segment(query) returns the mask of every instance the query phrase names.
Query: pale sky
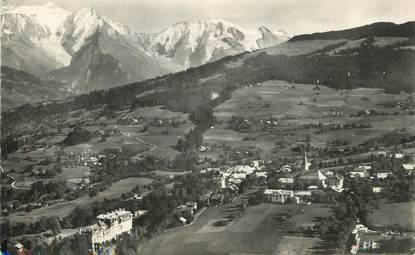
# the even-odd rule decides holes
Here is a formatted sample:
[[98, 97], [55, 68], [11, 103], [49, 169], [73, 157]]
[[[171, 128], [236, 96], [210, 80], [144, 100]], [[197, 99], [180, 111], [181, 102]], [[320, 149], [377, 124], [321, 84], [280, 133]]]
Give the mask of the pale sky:
[[415, 21], [415, 0], [6, 0], [6, 2], [13, 1], [20, 5], [33, 5], [48, 2], [54, 2], [62, 8], [74, 11], [84, 7], [92, 7], [99, 13], [117, 22], [123, 23], [136, 32], [158, 32], [177, 22], [207, 20], [216, 18], [230, 21], [249, 29], [254, 29], [262, 25], [274, 30], [283, 29], [292, 34], [298, 34], [349, 28], [381, 21], [400, 23], [408, 21]]

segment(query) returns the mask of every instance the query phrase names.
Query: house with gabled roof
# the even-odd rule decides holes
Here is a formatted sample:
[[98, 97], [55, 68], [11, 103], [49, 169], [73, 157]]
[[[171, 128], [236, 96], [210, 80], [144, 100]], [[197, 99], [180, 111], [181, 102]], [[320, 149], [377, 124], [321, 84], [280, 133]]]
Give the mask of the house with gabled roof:
[[264, 191], [264, 195], [265, 195], [268, 202], [271, 202], [285, 204], [289, 199], [294, 197], [294, 192], [291, 190], [284, 190], [278, 189], [280, 190], [271, 189], [267, 189]]

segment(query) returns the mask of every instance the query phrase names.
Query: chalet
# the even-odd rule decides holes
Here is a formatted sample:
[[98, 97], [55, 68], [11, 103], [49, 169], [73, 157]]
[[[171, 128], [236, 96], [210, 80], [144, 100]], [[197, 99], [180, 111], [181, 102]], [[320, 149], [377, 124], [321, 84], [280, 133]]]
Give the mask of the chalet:
[[354, 237], [354, 243], [351, 248], [351, 253], [356, 255], [359, 251], [364, 252], [373, 252], [379, 249], [380, 247], [380, 241], [386, 239], [385, 235], [381, 235], [381, 234], [375, 231], [370, 230], [365, 226], [361, 224], [357, 224], [352, 232], [352, 234]]
[[187, 215], [193, 215], [194, 213], [194, 209], [195, 211], [194, 207], [190, 207], [184, 204], [179, 206], [176, 209], [176, 214], [178, 214], [182, 216]]
[[382, 191], [382, 187], [372, 187], [372, 192], [375, 194], [381, 193]]
[[239, 194], [239, 188], [236, 184], [232, 183], [231, 184], [227, 186], [225, 191], [228, 191], [230, 194], [235, 196]]
[[387, 156], [387, 152], [385, 151], [380, 151], [376, 154], [379, 156], [383, 156], [386, 157]]
[[307, 187], [307, 190], [313, 193], [313, 192], [317, 192], [319, 188], [318, 187], [314, 185], [311, 185]]
[[188, 220], [187, 219], [183, 217], [179, 217], [179, 221], [183, 224], [186, 224]]
[[278, 182], [285, 184], [292, 184], [294, 183], [294, 179], [293, 178], [281, 177], [283, 178], [280, 178], [279, 177]]
[[375, 177], [377, 178], [375, 179], [381, 179], [379, 180], [385, 179], [394, 175], [393, 174], [392, 172], [379, 172], [381, 173], [376, 173]]
[[361, 178], [365, 178], [369, 177], [369, 172], [367, 171], [371, 169], [371, 167], [369, 166], [359, 166], [353, 170], [349, 172], [351, 178], [359, 177]]
[[192, 209], [197, 210], [198, 206], [197, 202], [187, 202], [185, 205], [190, 208], [194, 208]]
[[402, 164], [402, 167], [403, 171], [407, 173], [408, 174], [412, 174], [415, 170], [415, 163], [410, 163], [412, 164]]
[[341, 192], [343, 191], [344, 179], [345, 178], [341, 175], [337, 174], [333, 176], [329, 176], [326, 180], [326, 182], [327, 186], [336, 191]]
[[127, 198], [126, 201], [137, 200], [142, 200], [143, 198], [143, 196], [141, 195], [139, 196], [138, 194], [134, 194], [134, 196]]
[[294, 194], [295, 197], [303, 198], [307, 198], [312, 196], [312, 193], [309, 191], [295, 191]]
[[255, 168], [255, 169], [259, 170], [263, 167], [264, 163], [264, 161], [262, 160], [254, 160], [250, 162], [250, 166]]
[[400, 159], [404, 158], [404, 154], [400, 153], [394, 153], [390, 155], [392, 156], [390, 157], [394, 157], [396, 159]]
[[261, 172], [263, 171], [259, 172], [255, 172], [255, 176], [258, 178], [264, 177], [262, 178], [267, 178], [268, 174], [267, 172]]
[[385, 237], [375, 233], [369, 233], [365, 232], [367, 233], [361, 233], [359, 237], [359, 250], [365, 252], [372, 252], [379, 249], [380, 247], [380, 243], [378, 242], [385, 239]]
[[281, 167], [280, 171], [289, 173], [292, 172], [292, 167], [289, 165], [285, 165]]
[[138, 210], [134, 212], [133, 217], [136, 218], [140, 217], [147, 214], [149, 211], [147, 210]]

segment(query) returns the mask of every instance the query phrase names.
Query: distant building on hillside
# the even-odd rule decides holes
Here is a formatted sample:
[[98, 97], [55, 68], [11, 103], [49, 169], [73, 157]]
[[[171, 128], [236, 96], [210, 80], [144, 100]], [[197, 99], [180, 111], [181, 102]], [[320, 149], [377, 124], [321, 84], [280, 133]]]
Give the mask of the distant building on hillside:
[[133, 216], [131, 212], [123, 209], [119, 209], [105, 214], [98, 215], [97, 218], [98, 222], [94, 225], [79, 229], [80, 234], [85, 234], [89, 236], [91, 245], [92, 251], [99, 250], [105, 243], [117, 238], [121, 234], [130, 232], [132, 228], [132, 220]]

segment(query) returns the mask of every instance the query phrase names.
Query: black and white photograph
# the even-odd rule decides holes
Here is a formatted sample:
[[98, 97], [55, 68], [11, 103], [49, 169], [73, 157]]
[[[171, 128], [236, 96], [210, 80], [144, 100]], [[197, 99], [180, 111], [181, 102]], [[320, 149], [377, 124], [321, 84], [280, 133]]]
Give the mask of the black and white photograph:
[[1, 46], [0, 191], [0, 255], [350, 255], [354, 254], [415, 255], [415, 1], [408, 0], [71, 0], [2, 0], [0, 4]]

